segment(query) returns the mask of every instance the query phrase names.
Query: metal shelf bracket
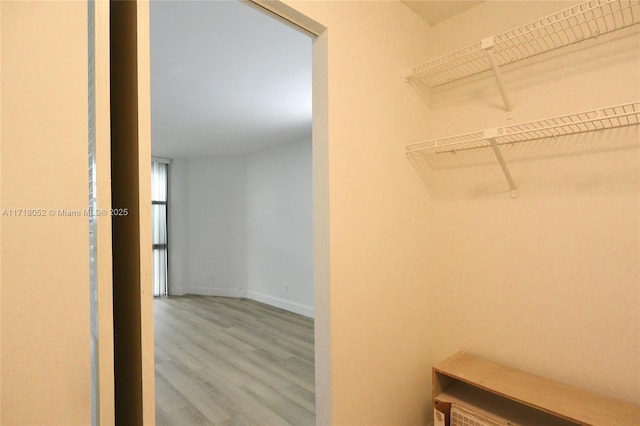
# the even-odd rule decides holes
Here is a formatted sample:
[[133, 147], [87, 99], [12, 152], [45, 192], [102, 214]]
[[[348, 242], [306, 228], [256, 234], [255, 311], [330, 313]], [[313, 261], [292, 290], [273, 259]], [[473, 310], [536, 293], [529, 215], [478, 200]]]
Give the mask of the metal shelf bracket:
[[490, 129], [484, 129], [484, 138], [489, 142], [492, 149], [500, 166], [505, 177], [509, 185], [511, 192], [511, 197], [516, 199], [517, 195], [517, 188], [514, 181], [509, 169], [505, 161], [501, 151], [496, 141], [496, 138], [504, 133], [504, 128], [494, 128]]
[[488, 58], [495, 77], [498, 86], [505, 105], [505, 109], [508, 113], [512, 111], [512, 104], [505, 87], [502, 77], [501, 71], [499, 67], [498, 63], [493, 52], [493, 47], [495, 44], [495, 36], [491, 36], [485, 38], [481, 40], [481, 49], [484, 51]]

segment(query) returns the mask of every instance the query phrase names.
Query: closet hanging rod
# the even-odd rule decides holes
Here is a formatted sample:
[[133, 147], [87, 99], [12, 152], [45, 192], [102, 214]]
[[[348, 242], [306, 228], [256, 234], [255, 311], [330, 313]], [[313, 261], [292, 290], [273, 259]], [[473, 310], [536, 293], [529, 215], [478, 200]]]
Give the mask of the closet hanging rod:
[[[590, 0], [492, 37], [494, 44], [491, 49], [498, 67], [515, 62], [608, 33], [632, 26], [640, 23], [640, 0]], [[419, 79], [431, 88], [487, 71], [492, 68], [490, 61], [480, 42], [424, 62], [411, 68], [407, 73], [407, 79]]]
[[511, 144], [539, 139], [553, 138], [575, 134], [598, 131], [636, 125], [640, 125], [640, 101], [613, 106], [534, 121], [522, 123], [491, 129], [491, 137], [487, 136], [488, 130], [473, 132], [411, 144], [406, 146], [406, 153], [422, 152], [436, 154], [474, 149], [487, 148], [491, 146], [489, 139], [494, 139], [497, 145]]

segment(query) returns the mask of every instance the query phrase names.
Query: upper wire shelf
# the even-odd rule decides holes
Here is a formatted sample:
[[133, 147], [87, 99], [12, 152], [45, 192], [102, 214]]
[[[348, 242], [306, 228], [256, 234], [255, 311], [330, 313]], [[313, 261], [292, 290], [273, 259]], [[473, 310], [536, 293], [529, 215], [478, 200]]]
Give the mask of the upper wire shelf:
[[418, 152], [423, 152], [427, 154], [453, 153], [473, 149], [488, 148], [492, 146], [492, 140], [498, 145], [510, 144], [539, 139], [554, 138], [575, 134], [636, 125], [640, 124], [640, 101], [635, 102], [545, 119], [479, 131], [407, 145], [406, 150], [407, 154]]
[[535, 21], [442, 56], [429, 60], [411, 68], [408, 72], [407, 78], [420, 80], [431, 88], [486, 71], [492, 68], [491, 59], [486, 51], [489, 46], [498, 66], [505, 65], [607, 33], [622, 29], [640, 23], [640, 0], [589, 0]]

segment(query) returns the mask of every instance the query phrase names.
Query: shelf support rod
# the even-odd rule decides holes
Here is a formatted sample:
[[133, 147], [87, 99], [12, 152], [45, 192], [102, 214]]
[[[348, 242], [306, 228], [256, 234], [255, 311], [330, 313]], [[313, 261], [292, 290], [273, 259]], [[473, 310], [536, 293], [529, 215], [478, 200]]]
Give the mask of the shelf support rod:
[[493, 36], [485, 38], [481, 42], [481, 47], [485, 52], [488, 58], [495, 77], [502, 97], [504, 102], [506, 111], [511, 113], [512, 109], [512, 104], [506, 90], [502, 77], [500, 69], [494, 54], [492, 50], [495, 43]]
[[498, 65], [494, 55], [489, 49], [487, 52], [486, 52], [492, 67], [498, 86], [504, 102], [506, 111], [511, 113], [512, 109], [512, 105], [509, 97], [506, 91], [502, 78], [501, 72]]
[[509, 185], [511, 192], [511, 197], [516, 199], [517, 195], [517, 188], [513, 179], [513, 178], [496, 141], [495, 137], [489, 137], [488, 140], [493, 151], [505, 177]]

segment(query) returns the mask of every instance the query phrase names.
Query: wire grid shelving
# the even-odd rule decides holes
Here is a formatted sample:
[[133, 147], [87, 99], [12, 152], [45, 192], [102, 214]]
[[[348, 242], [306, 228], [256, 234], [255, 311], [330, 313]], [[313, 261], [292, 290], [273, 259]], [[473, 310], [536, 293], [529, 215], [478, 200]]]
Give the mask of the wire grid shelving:
[[488, 50], [493, 55], [498, 66], [505, 65], [621, 29], [640, 23], [640, 0], [589, 0], [509, 31], [483, 40], [467, 47], [427, 61], [411, 68], [407, 74], [407, 78], [419, 80], [429, 87], [435, 87], [492, 69], [491, 59]]
[[540, 139], [555, 138], [576, 134], [636, 125], [640, 125], [640, 101], [629, 103], [539, 120], [479, 131], [406, 145], [406, 154], [420, 152], [433, 155], [493, 147], [492, 143], [498, 146]]

